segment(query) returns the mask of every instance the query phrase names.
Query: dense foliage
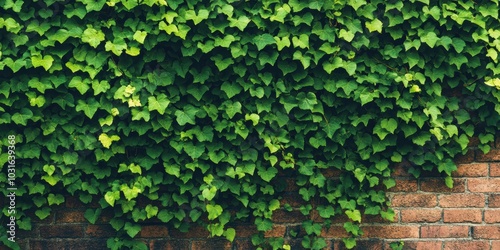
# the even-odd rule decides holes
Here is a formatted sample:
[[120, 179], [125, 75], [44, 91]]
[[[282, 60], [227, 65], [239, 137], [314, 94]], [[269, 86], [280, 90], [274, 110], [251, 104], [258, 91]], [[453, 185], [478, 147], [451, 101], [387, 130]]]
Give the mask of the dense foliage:
[[[2, 136], [0, 187], [7, 193], [7, 134], [16, 135], [18, 228], [30, 231], [31, 223], [23, 211], [35, 208], [38, 218], [47, 218], [53, 206], [63, 203], [67, 193], [86, 203], [99, 202], [100, 208], [87, 210], [85, 217], [94, 224], [103, 209], [113, 210], [112, 224], [119, 237], [108, 240], [108, 247], [115, 249], [122, 247], [147, 248], [143, 243], [130, 241], [141, 229], [140, 222], [157, 218], [171, 227], [186, 231], [194, 222], [206, 226], [213, 236], [223, 236], [232, 241], [237, 233], [230, 225], [234, 221], [252, 221], [261, 232], [271, 229], [273, 211], [292, 207], [279, 204], [284, 185], [280, 173], [295, 177], [304, 204], [299, 210], [306, 215], [317, 211], [327, 222], [303, 221], [305, 235], [302, 244], [305, 248], [320, 249], [327, 243], [319, 237], [321, 230], [333, 217], [344, 214], [351, 220], [343, 225], [353, 237], [343, 240], [349, 248], [354, 246], [356, 237], [362, 234], [359, 226], [363, 214], [378, 215], [390, 220], [394, 215], [380, 186], [392, 187], [391, 166], [405, 162], [417, 178], [422, 171], [435, 170], [442, 172], [447, 184], [452, 185], [451, 172], [455, 170], [454, 157], [466, 152], [470, 137], [478, 137], [486, 153], [499, 125], [500, 93], [489, 85], [500, 87], [498, 56], [500, 49], [500, 25], [498, 0], [460, 1], [401, 0], [387, 1], [342, 0], [328, 1], [271, 0], [257, 1], [229, 0], [202, 1], [192, 0], [64, 0], [0, 0], [0, 128]], [[287, 247], [283, 239], [264, 239], [261, 234], [253, 237], [253, 244], [262, 247]], [[341, 169], [342, 175], [334, 180], [324, 177], [325, 169]], [[9, 213], [4, 208], [3, 221]], [[9, 243], [2, 232], [3, 243]]]

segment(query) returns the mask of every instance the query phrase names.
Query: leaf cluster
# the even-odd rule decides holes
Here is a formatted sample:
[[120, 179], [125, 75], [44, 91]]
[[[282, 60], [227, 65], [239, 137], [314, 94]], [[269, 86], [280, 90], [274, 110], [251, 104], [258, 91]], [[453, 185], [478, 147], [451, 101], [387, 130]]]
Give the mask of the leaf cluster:
[[[390, 174], [396, 164], [404, 164], [417, 178], [423, 170], [441, 172], [448, 186], [453, 186], [451, 174], [455, 169], [454, 157], [467, 152], [470, 138], [478, 136], [483, 152], [488, 152], [500, 122], [500, 92], [494, 86], [500, 88], [498, 54], [500, 50], [498, 1], [361, 1], [357, 0], [329, 1], [267, 0], [263, 1], [131, 0], [50, 0], [42, 1], [0, 0], [0, 98], [0, 129], [18, 137], [16, 153], [19, 160], [17, 171], [18, 194], [23, 208], [34, 210], [39, 219], [49, 217], [52, 207], [64, 202], [63, 192], [77, 197], [84, 203], [97, 202], [101, 207], [85, 211], [85, 218], [94, 224], [103, 209], [114, 211], [111, 226], [121, 233], [119, 237], [108, 240], [108, 247], [115, 249], [126, 246], [141, 250], [147, 247], [131, 240], [141, 231], [141, 222], [157, 219], [184, 232], [195, 223], [205, 226], [213, 236], [222, 236], [232, 241], [239, 234], [232, 226], [236, 222], [253, 222], [261, 233], [252, 239], [256, 246], [276, 248], [287, 246], [283, 239], [263, 239], [262, 232], [272, 229], [272, 214], [279, 209], [298, 210], [310, 218], [301, 225], [305, 235], [302, 247], [321, 250], [326, 244], [320, 232], [336, 216], [345, 215], [351, 220], [343, 225], [351, 237], [344, 240], [348, 248], [355, 247], [355, 238], [360, 236], [363, 215], [377, 215], [389, 220], [394, 216], [383, 191], [396, 185]], [[305, 205], [295, 208], [281, 204], [287, 178], [293, 180]], [[18, 227], [29, 230], [31, 226], [29, 216], [20, 210]], [[6, 170], [0, 173], [0, 188], [7, 183]], [[320, 224], [312, 219], [316, 212], [327, 222]], [[3, 146], [0, 163], [3, 167], [7, 159]]]

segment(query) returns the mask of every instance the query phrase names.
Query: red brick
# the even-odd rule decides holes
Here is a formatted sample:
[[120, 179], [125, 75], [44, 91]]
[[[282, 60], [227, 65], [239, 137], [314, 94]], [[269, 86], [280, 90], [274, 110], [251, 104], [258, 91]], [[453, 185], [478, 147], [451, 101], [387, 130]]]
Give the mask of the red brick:
[[181, 232], [177, 230], [173, 230], [169, 231], [170, 236], [173, 238], [178, 239], [197, 238], [208, 238], [209, 236], [209, 232], [204, 228], [200, 226], [194, 226], [190, 228], [188, 232]]
[[485, 205], [485, 195], [483, 194], [468, 194], [463, 193], [461, 194], [448, 194], [440, 195], [438, 196], [439, 200], [439, 206], [445, 208], [450, 208], [471, 207], [476, 207], [483, 208]]
[[473, 226], [472, 229], [472, 237], [476, 239], [500, 239], [500, 226]]
[[304, 220], [308, 219], [299, 211], [295, 211], [295, 210], [290, 212], [282, 210], [276, 210], [278, 211], [274, 211], [272, 217], [272, 221], [276, 223], [302, 223]]
[[280, 201], [280, 203], [282, 206], [286, 204], [288, 204], [293, 207], [297, 208], [304, 204], [304, 202], [300, 195], [296, 192], [294, 193], [285, 193]]
[[469, 191], [474, 192], [500, 192], [500, 178], [471, 178], [469, 179], [468, 180], [468, 187]]
[[499, 250], [500, 248], [500, 240], [498, 241], [492, 241], [491, 244], [491, 250]]
[[43, 238], [79, 238], [83, 237], [83, 226], [79, 225], [52, 225], [48, 226], [42, 226], [39, 228], [40, 232], [40, 236]]
[[393, 207], [435, 207], [437, 204], [437, 196], [434, 194], [394, 194], [391, 200], [391, 203]]
[[179, 250], [190, 249], [190, 242], [187, 240], [181, 240], [169, 239], [167, 240], [154, 240], [150, 241], [150, 248], [148, 249], [155, 250]]
[[431, 178], [429, 179], [423, 179], [422, 178], [420, 187], [421, 191], [428, 192], [438, 192], [442, 193], [453, 192], [464, 192], [465, 190], [465, 180], [463, 179], [455, 179], [454, 182], [453, 188], [451, 188], [447, 187], [445, 183], [443, 178]]
[[235, 230], [238, 237], [246, 238], [250, 238], [253, 235], [257, 233], [258, 233], [258, 231], [255, 224], [239, 224], [233, 227]]
[[483, 250], [490, 249], [489, 247], [489, 243], [486, 241], [476, 241], [464, 240], [460, 240], [458, 241], [448, 241], [444, 242], [444, 249], [447, 250], [459, 250], [463, 249], [470, 250]]
[[265, 232], [264, 235], [266, 237], [284, 237], [287, 229], [286, 226], [282, 225], [273, 225], [272, 229], [270, 230]]
[[113, 229], [110, 224], [106, 224], [104, 225], [88, 225], [86, 228], [85, 232], [86, 236], [92, 237], [95, 238], [106, 238], [111, 237], [116, 235], [116, 230]]
[[478, 209], [445, 209], [444, 212], [443, 221], [446, 223], [467, 223], [465, 222], [474, 223], [481, 223], [482, 221], [482, 211]]
[[401, 212], [401, 222], [405, 223], [412, 222], [435, 222], [440, 221], [442, 214], [442, 213], [441, 209], [402, 209]]
[[[431, 250], [442, 249], [442, 246], [443, 242], [441, 241], [424, 241], [418, 240], [420, 241], [403, 241], [404, 245], [404, 249], [413, 250]], [[387, 242], [386, 245], [385, 249], [390, 249], [390, 243], [392, 242]]]
[[488, 174], [488, 163], [470, 163], [466, 164], [458, 164], [457, 167], [457, 171], [453, 172], [452, 175], [454, 177], [486, 177]]
[[168, 230], [166, 226], [154, 225], [145, 225], [141, 227], [140, 236], [138, 237], [145, 238], [161, 238], [168, 237], [169, 235]]
[[383, 226], [363, 226], [362, 229], [364, 233], [363, 238], [378, 238], [391, 239], [412, 238], [419, 238], [419, 226], [408, 226], [386, 225]]
[[342, 173], [342, 171], [336, 168], [330, 168], [326, 169], [322, 169], [321, 172], [325, 177], [329, 179], [334, 178], [339, 178]]
[[[384, 243], [382, 240], [378, 239], [357, 239], [356, 241], [357, 245], [351, 250], [368, 250], [366, 249], [373, 250], [380, 250], [384, 249]], [[340, 240], [337, 240], [333, 241], [333, 246], [323, 249], [347, 250], [344, 243]], [[304, 248], [300, 246], [296, 248], [291, 247], [293, 248], [291, 249], [302, 249]]]
[[346, 231], [343, 226], [330, 226], [329, 228], [325, 228], [325, 227], [322, 228], [321, 237], [328, 238], [343, 238], [351, 236], [346, 232]]
[[412, 177], [414, 176], [407, 171], [412, 167], [408, 164], [404, 163], [401, 163], [394, 166], [394, 170], [392, 174], [393, 177]]
[[500, 177], [500, 163], [490, 163], [490, 176], [493, 177]]
[[[30, 245], [29, 249], [31, 250], [63, 249], [79, 250], [98, 249], [107, 249], [106, 244], [107, 246], [106, 239], [66, 239], [62, 240], [58, 239], [49, 239], [51, 240], [45, 239], [30, 240]], [[23, 249], [27, 249], [29, 248], [21, 248]]]
[[435, 225], [432, 225], [428, 226], [421, 226], [420, 231], [421, 229], [421, 233], [420, 237], [423, 238], [464, 238], [468, 237], [469, 233], [469, 227], [467, 226], [453, 226]]
[[500, 209], [495, 209], [491, 210], [489, 209], [484, 211], [484, 221], [487, 223], [500, 223]]
[[464, 155], [457, 155], [454, 160], [455, 163], [458, 164], [466, 164], [471, 163], [475, 161], [475, 152], [474, 150], [470, 150]]
[[222, 240], [217, 238], [213, 238], [213, 239], [200, 240], [192, 241], [191, 250], [228, 250], [232, 249], [232, 243], [226, 240]]
[[492, 149], [486, 154], [484, 154], [481, 150], [477, 150], [476, 153], [476, 160], [480, 162], [487, 162], [496, 161], [500, 161], [500, 149]]
[[490, 194], [488, 198], [488, 207], [493, 208], [500, 208], [500, 194]]
[[294, 178], [286, 178], [285, 183], [286, 181], [286, 187], [284, 191], [287, 192], [292, 192], [300, 190], [296, 183], [297, 180]]
[[56, 223], [80, 223], [87, 222], [87, 221], [84, 216], [84, 211], [72, 210], [61, 210], [56, 213]]
[[413, 179], [404, 180], [400, 179], [396, 179], [396, 185], [388, 190], [390, 192], [416, 192], [418, 189], [418, 184], [417, 180]]

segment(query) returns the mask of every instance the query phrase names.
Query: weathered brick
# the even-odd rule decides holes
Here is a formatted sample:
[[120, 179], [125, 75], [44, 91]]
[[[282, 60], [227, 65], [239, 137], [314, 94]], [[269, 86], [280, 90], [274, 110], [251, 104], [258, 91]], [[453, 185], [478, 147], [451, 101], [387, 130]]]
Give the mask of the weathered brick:
[[492, 149], [486, 154], [485, 154], [480, 150], [476, 150], [476, 161], [481, 162], [487, 162], [496, 161], [500, 161], [500, 149]]
[[184, 233], [174, 229], [169, 231], [170, 237], [177, 239], [197, 238], [208, 238], [210, 234], [209, 233], [206, 229], [200, 226], [194, 226], [189, 229], [189, 231]]
[[411, 194], [394, 194], [391, 200], [391, 203], [393, 207], [435, 207], [437, 204], [437, 195], [433, 194], [415, 194], [409, 193]]
[[59, 240], [55, 239], [49, 240], [45, 239], [41, 240], [37, 239], [35, 240], [30, 240], [30, 250], [36, 250], [59, 249], [83, 250], [94, 249], [107, 249], [106, 244], [106, 239], [71, 239]]
[[274, 211], [272, 217], [272, 221], [276, 223], [300, 223], [307, 219], [300, 211], [292, 211], [290, 212], [282, 210], [276, 210], [278, 211]]
[[149, 249], [154, 250], [186, 250], [190, 249], [190, 241], [186, 240], [169, 239], [167, 240], [154, 240], [150, 241], [149, 248]]
[[491, 241], [491, 250], [496, 250], [500, 249], [500, 240], [495, 240], [497, 241]]
[[167, 227], [163, 225], [145, 225], [141, 227], [140, 236], [138, 237], [145, 238], [157, 238], [168, 237], [169, 235]]
[[[250, 239], [236, 239], [233, 243], [233, 249], [236, 250], [252, 249], [256, 247], [252, 244], [252, 243]], [[178, 250], [176, 249], [171, 249], [174, 250]], [[287, 243], [286, 241], [285, 244]]]
[[455, 192], [464, 192], [465, 190], [465, 180], [463, 179], [455, 179], [454, 182], [453, 188], [451, 188], [447, 187], [443, 179], [441, 178], [430, 178], [428, 179], [423, 179], [422, 178], [420, 187], [421, 191], [428, 192], [438, 192], [442, 193]]
[[401, 222], [407, 223], [412, 222], [421, 222], [419, 223], [428, 222], [436, 222], [440, 220], [441, 220], [442, 214], [442, 213], [441, 209], [402, 209], [400, 213], [401, 213]]
[[443, 221], [446, 223], [467, 223], [465, 222], [474, 223], [481, 223], [482, 221], [482, 211], [478, 209], [445, 209], [444, 212]]
[[107, 238], [116, 235], [116, 230], [113, 229], [111, 225], [107, 224], [98, 224], [94, 225], [90, 224], [91, 225], [87, 225], [85, 232], [86, 236], [96, 238]]
[[488, 163], [470, 163], [466, 164], [458, 164], [457, 167], [457, 171], [453, 172], [452, 175], [454, 177], [484, 177], [488, 176]]
[[477, 241], [463, 240], [459, 240], [457, 241], [445, 241], [444, 244], [444, 249], [447, 250], [457, 250], [461, 249], [474, 250], [481, 250], [490, 249], [489, 247], [489, 243], [486, 241]]
[[500, 209], [488, 209], [484, 211], [484, 221], [487, 223], [500, 223]]
[[228, 250], [232, 249], [232, 243], [226, 240], [216, 239], [206, 239], [204, 240], [198, 240], [192, 241], [191, 248], [191, 250]]
[[[357, 245], [351, 250], [368, 250], [366, 249], [375, 250], [380, 250], [384, 249], [384, 243], [382, 240], [376, 239], [359, 239], [361, 240], [357, 240]], [[333, 242], [333, 248], [325, 248], [325, 249], [346, 250], [347, 250], [344, 243], [340, 240], [336, 240], [334, 241]], [[302, 249], [304, 248], [300, 247], [296, 249]]]
[[472, 229], [472, 237], [476, 239], [500, 239], [500, 226], [473, 226]]
[[79, 238], [83, 237], [83, 226], [81, 225], [76, 225], [70, 224], [68, 225], [56, 225], [44, 226], [40, 226], [39, 231], [40, 229], [40, 236], [43, 238]]
[[328, 238], [340, 238], [349, 237], [349, 235], [344, 228], [345, 227], [339, 226], [330, 226], [329, 228], [325, 228], [325, 227], [322, 228], [321, 237]]
[[264, 235], [266, 237], [284, 237], [287, 229], [285, 225], [273, 225], [271, 230], [265, 232]]
[[469, 179], [468, 180], [468, 187], [469, 191], [474, 192], [500, 192], [500, 178], [471, 178]]
[[490, 173], [489, 173], [491, 177], [500, 177], [500, 163], [490, 163]]
[[455, 163], [458, 164], [466, 164], [471, 163], [475, 161], [475, 150], [470, 150], [464, 155], [457, 155], [454, 160]]
[[488, 198], [488, 207], [493, 208], [500, 208], [500, 194], [490, 194]]
[[285, 193], [280, 201], [280, 203], [282, 206], [286, 204], [288, 204], [293, 207], [297, 207], [296, 208], [300, 207], [303, 203], [304, 202], [301, 197], [298, 193]]
[[405, 163], [402, 163], [395, 165], [393, 169], [392, 176], [395, 177], [413, 177], [413, 175], [409, 173], [410, 165]]
[[385, 225], [383, 226], [363, 226], [362, 229], [364, 232], [363, 238], [379, 238], [392, 239], [413, 238], [419, 238], [419, 226], [411, 226], [389, 225]]
[[478, 194], [463, 193], [459, 194], [446, 194], [440, 195], [438, 196], [439, 200], [439, 206], [445, 208], [450, 208], [471, 207], [476, 207], [481, 208], [485, 206], [485, 199], [486, 199], [484, 194]]
[[[418, 240], [420, 241], [403, 241], [405, 250], [433, 250], [442, 249], [443, 242], [438, 240], [434, 241], [424, 241]], [[384, 249], [391, 249], [390, 246], [391, 241], [387, 241]]]
[[469, 228], [468, 226], [454, 225], [456, 226], [436, 225], [431, 225], [427, 226], [421, 226], [420, 230], [421, 230], [420, 238], [465, 238], [469, 236]]
[[255, 224], [239, 224], [232, 227], [236, 230], [237, 236], [238, 237], [244, 238], [248, 238], [250, 237], [254, 234], [258, 233], [258, 231]]
[[396, 179], [396, 185], [388, 190], [390, 192], [416, 192], [418, 189], [418, 184], [417, 180], [413, 179]]
[[87, 221], [84, 216], [84, 211], [80, 210], [61, 210], [56, 212], [56, 217], [55, 215], [56, 223], [80, 223], [87, 222]]

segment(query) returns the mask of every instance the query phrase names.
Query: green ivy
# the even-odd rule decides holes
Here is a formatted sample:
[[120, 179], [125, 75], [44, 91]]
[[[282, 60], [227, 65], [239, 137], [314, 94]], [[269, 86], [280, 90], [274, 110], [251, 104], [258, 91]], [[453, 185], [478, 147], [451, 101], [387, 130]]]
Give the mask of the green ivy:
[[[453, 186], [454, 157], [467, 152], [470, 137], [479, 137], [481, 150], [488, 152], [500, 123], [500, 67], [498, 61], [500, 46], [500, 20], [498, 16], [498, 0], [478, 1], [329, 1], [268, 0], [262, 1], [96, 0], [46, 0], [42, 1], [0, 0], [2, 15], [0, 19], [0, 130], [16, 136], [18, 215], [18, 228], [31, 230], [30, 218], [23, 212], [30, 208], [40, 220], [49, 216], [52, 207], [65, 201], [63, 194], [75, 196], [85, 203], [98, 202], [101, 207], [85, 211], [85, 219], [94, 224], [104, 209], [114, 211], [111, 224], [120, 237], [108, 239], [108, 248], [115, 249], [125, 246], [146, 250], [146, 245], [132, 240], [141, 230], [141, 222], [156, 218], [170, 226], [186, 232], [192, 224], [201, 224], [214, 236], [222, 236], [232, 241], [239, 233], [228, 225], [238, 221], [252, 221], [262, 233], [272, 228], [272, 214], [279, 209], [298, 210], [308, 217], [316, 211], [326, 222], [304, 221], [302, 227], [306, 234], [302, 242], [304, 248], [321, 249], [327, 244], [319, 233], [334, 217], [344, 214], [350, 219], [343, 227], [352, 235], [343, 242], [351, 249], [360, 235], [363, 214], [377, 215], [389, 220], [395, 216], [381, 187], [390, 188], [395, 185], [391, 172], [395, 164], [406, 164], [417, 178], [422, 171], [439, 171], [449, 187]], [[284, 191], [281, 174], [293, 177], [305, 205], [300, 208], [282, 207], [279, 200]], [[265, 239], [259, 233], [251, 240], [256, 246], [273, 248], [290, 247], [281, 239]], [[0, 165], [7, 166], [6, 139], [2, 139]], [[6, 191], [7, 172], [4, 166], [0, 175], [0, 187]], [[333, 179], [325, 176], [329, 169], [340, 170], [341, 175]], [[2, 221], [9, 213], [4, 207]]]

